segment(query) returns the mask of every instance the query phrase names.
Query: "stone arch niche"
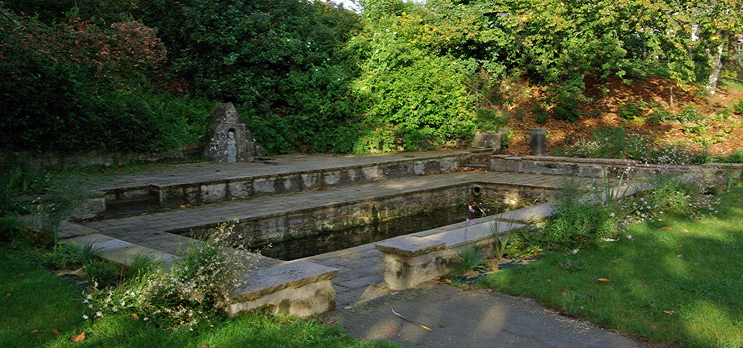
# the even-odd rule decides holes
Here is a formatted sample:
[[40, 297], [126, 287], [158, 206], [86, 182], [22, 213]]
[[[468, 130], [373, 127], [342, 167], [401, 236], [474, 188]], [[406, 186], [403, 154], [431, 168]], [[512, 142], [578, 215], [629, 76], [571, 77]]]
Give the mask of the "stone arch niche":
[[259, 155], [256, 143], [232, 103], [217, 103], [211, 115], [211, 123], [212, 123], [210, 136], [203, 156], [218, 162], [254, 162], [256, 157]]

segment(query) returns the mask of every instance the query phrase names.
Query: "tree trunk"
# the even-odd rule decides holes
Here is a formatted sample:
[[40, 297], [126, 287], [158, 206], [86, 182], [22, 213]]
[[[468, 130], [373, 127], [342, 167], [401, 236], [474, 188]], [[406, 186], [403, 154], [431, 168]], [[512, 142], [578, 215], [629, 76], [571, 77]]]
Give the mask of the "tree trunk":
[[711, 94], [715, 93], [719, 78], [720, 73], [722, 68], [722, 58], [725, 46], [728, 40], [728, 36], [727, 32], [721, 32], [720, 35], [720, 44], [716, 48], [714, 52], [708, 52], [709, 57], [711, 61], [711, 69], [706, 87], [707, 92]]

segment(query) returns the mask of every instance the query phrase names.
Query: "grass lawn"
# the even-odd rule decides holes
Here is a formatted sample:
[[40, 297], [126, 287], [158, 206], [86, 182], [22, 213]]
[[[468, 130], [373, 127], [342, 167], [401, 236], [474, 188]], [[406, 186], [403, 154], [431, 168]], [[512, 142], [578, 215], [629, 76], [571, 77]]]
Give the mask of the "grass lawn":
[[[12, 250], [0, 246], [0, 347], [31, 347], [35, 346], [66, 347], [260, 347], [398, 347], [392, 344], [374, 341], [359, 341], [346, 335], [341, 327], [323, 325], [310, 321], [252, 314], [210, 326], [204, 325], [191, 331], [187, 329], [175, 330], [160, 329], [149, 323], [126, 315], [106, 317], [91, 321], [83, 320], [82, 294], [69, 284], [59, 279], [52, 273], [34, 263], [17, 256]], [[70, 338], [84, 331], [87, 338], [79, 343], [70, 343]]]
[[722, 202], [719, 215], [695, 221], [685, 217], [665, 217], [663, 222], [632, 225], [629, 233], [634, 237], [614, 242], [604, 242], [596, 248], [582, 250], [575, 255], [562, 252], [552, 252], [545, 254], [543, 259], [525, 267], [501, 271], [483, 279], [478, 285], [536, 299], [542, 303], [609, 328], [663, 342], [672, 342], [691, 347], [743, 347], [743, 187], [721, 194]]

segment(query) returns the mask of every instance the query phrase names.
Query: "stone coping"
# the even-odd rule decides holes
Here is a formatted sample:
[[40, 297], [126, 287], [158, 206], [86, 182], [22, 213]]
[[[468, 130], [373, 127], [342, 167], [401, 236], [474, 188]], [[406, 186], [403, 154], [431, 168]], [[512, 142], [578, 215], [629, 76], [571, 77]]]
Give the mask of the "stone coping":
[[377, 244], [376, 245], [377, 249], [385, 253], [392, 253], [407, 256], [416, 256], [428, 253], [437, 250], [445, 249], [445, 242], [406, 235], [399, 237], [390, 239]]
[[376, 244], [375, 247], [382, 252], [411, 257], [419, 256], [440, 250], [458, 247], [485, 239], [490, 238], [495, 234], [502, 234], [508, 231], [525, 227], [525, 224], [510, 222], [503, 222], [493, 221], [493, 217], [486, 217], [489, 221], [480, 222], [468, 226], [442, 231], [421, 237], [409, 235], [389, 239]]
[[743, 169], [743, 164], [737, 163], [716, 163], [714, 162], [696, 165], [674, 165], [652, 164], [642, 162], [637, 160], [621, 159], [593, 158], [566, 157], [554, 156], [536, 156], [526, 155], [522, 156], [504, 155], [491, 155], [492, 158], [507, 160], [521, 160], [542, 161], [553, 162], [576, 163], [601, 164], [608, 165], [616, 165], [627, 166], [632, 165], [645, 168], [658, 168], [662, 169], [669, 168], [673, 169], [698, 170], [705, 168], [726, 168]]
[[143, 255], [149, 257], [153, 260], [161, 262], [164, 267], [168, 267], [180, 257], [174, 255], [141, 246], [101, 234], [94, 234], [90, 235], [82, 236], [62, 240], [60, 243], [71, 245], [92, 245], [100, 250], [100, 256], [109, 261], [126, 266], [130, 266], [135, 257]]
[[588, 158], [565, 157], [551, 156], [535, 156], [527, 155], [523, 156], [501, 155], [494, 155], [491, 157], [507, 160], [532, 160], [545, 161], [558, 162], [581, 163], [611, 164], [626, 165], [638, 165], [643, 163], [635, 160], [621, 159]]
[[339, 272], [337, 269], [306, 261], [293, 261], [280, 264], [254, 272], [246, 276], [249, 280], [242, 286], [230, 294], [233, 302], [240, 302], [254, 300], [259, 298], [264, 295], [276, 292], [290, 287], [297, 288], [324, 280], [332, 280]]

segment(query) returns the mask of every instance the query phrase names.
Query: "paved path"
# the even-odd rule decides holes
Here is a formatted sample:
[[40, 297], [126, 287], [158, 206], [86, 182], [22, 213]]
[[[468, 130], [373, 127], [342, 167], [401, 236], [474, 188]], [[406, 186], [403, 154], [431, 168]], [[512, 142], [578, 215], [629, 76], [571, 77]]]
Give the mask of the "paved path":
[[[322, 320], [342, 324], [353, 336], [363, 339], [381, 339], [391, 341], [406, 347], [443, 347], [472, 348], [495, 347], [499, 348], [516, 347], [552, 347], [556, 348], [611, 347], [629, 348], [640, 347], [655, 347], [654, 345], [621, 335], [598, 327], [590, 323], [560, 315], [538, 304], [534, 300], [505, 295], [494, 291], [480, 290], [465, 291], [448, 285], [427, 284], [415, 289], [395, 293], [352, 308], [343, 308], [323, 315]], [[433, 331], [427, 331], [392, 314], [392, 307], [396, 312], [430, 327]]]

